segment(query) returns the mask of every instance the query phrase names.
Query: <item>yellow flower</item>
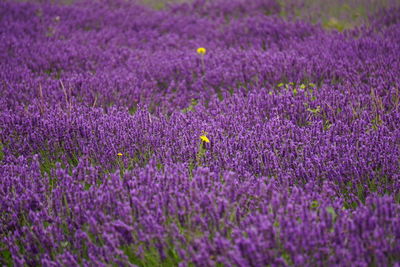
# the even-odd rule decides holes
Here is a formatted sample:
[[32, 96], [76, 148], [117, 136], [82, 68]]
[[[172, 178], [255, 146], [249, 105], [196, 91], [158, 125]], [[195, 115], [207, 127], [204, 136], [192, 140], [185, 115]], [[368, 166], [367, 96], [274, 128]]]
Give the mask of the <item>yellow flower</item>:
[[121, 153], [117, 153], [118, 156], [123, 156], [123, 154]]
[[303, 84], [301, 84], [300, 87], [301, 89], [305, 89], [306, 86]]
[[197, 49], [197, 53], [201, 55], [207, 54], [206, 53], [206, 49], [202, 47], [200, 47]]
[[210, 143], [210, 140], [205, 136], [207, 135], [201, 135], [200, 138], [203, 142]]

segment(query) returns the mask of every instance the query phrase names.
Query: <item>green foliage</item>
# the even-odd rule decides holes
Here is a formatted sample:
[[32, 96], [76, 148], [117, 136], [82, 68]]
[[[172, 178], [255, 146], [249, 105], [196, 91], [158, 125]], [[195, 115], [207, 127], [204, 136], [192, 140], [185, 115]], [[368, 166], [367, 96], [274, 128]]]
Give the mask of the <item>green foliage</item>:
[[135, 102], [129, 109], [129, 113], [130, 115], [134, 115], [136, 112], [138, 108], [137, 104]]
[[346, 22], [335, 19], [337, 18], [331, 17], [330, 19], [324, 22], [323, 26], [328, 29], [335, 29], [340, 32], [341, 32], [345, 29], [349, 27]]
[[307, 112], [308, 111], [315, 115], [319, 113], [320, 113], [321, 109], [320, 110], [320, 106], [316, 106], [318, 107], [314, 109], [310, 108], [307, 108]]
[[[356, 0], [338, 1], [303, 0], [301, 5], [297, 4], [297, 8], [294, 11], [294, 16], [298, 18], [308, 20], [312, 23], [320, 23], [324, 28], [334, 30], [341, 32], [347, 29], [351, 29], [362, 24], [367, 20], [369, 15], [378, 11], [382, 8], [389, 6], [390, 1], [386, 0], [376, 1], [370, 0], [360, 1]], [[292, 13], [291, 11], [293, 4], [296, 5], [293, 1], [287, 0], [277, 0], [281, 7], [280, 12], [280, 17], [288, 18]]]
[[183, 114], [184, 113], [187, 113], [192, 111], [196, 109], [195, 108], [198, 103], [198, 101], [197, 100], [193, 98], [192, 100], [191, 98], [191, 102], [187, 108], [182, 109]]
[[128, 258], [130, 263], [143, 267], [159, 266], [168, 267], [177, 266], [181, 260], [178, 255], [174, 247], [167, 250], [165, 259], [161, 259], [161, 257], [158, 251], [154, 245], [144, 251], [141, 256], [138, 256], [138, 248], [133, 245], [125, 245], [120, 248]]
[[330, 215], [331, 213], [332, 218], [333, 222], [334, 220], [335, 222], [337, 215], [333, 207], [329, 206], [325, 208], [327, 209], [326, 210]]
[[290, 266], [293, 266], [293, 262], [291, 257], [289, 253], [288, 252], [284, 250], [282, 253], [282, 257], [286, 264]]
[[40, 169], [43, 176], [45, 173], [50, 176], [51, 174], [51, 170], [54, 169], [55, 169], [57, 161], [53, 160], [48, 150], [43, 150], [39, 152], [40, 158]]
[[165, 9], [168, 5], [169, 4], [178, 3], [189, 2], [192, 0], [140, 0], [140, 2], [156, 10], [160, 10]]
[[205, 156], [207, 149], [206, 149], [203, 141], [201, 141], [201, 143], [199, 145], [198, 151], [196, 155], [196, 160], [197, 166], [202, 166], [202, 163], [203, 159]]
[[316, 210], [314, 209], [318, 209], [320, 205], [318, 201], [316, 200], [315, 200], [311, 202], [310, 208]]
[[132, 169], [137, 165], [141, 167], [143, 167], [147, 165], [151, 158], [154, 153], [153, 151], [149, 149], [149, 150], [140, 151], [136, 151], [133, 156], [130, 160], [130, 165], [129, 163], [128, 169]]
[[9, 267], [14, 266], [12, 257], [11, 253], [7, 247], [6, 246], [6, 245], [1, 242], [0, 243], [0, 264], [1, 266], [5, 266]]
[[0, 160], [1, 162], [4, 158], [4, 150], [3, 152], [4, 147], [2, 143], [0, 141]]
[[196, 165], [194, 161], [195, 160], [190, 160], [189, 163], [188, 167], [189, 179], [192, 179], [193, 177], [193, 170], [195, 169]]

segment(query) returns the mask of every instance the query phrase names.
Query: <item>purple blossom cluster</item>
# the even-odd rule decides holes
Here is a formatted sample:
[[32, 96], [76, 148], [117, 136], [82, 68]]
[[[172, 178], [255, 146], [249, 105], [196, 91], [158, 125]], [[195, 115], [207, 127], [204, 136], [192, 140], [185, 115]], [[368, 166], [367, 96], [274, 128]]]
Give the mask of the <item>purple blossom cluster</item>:
[[197, 1], [156, 10], [127, 1], [84, 1], [57, 5], [46, 1], [1, 1], [0, 9], [0, 265], [13, 266], [400, 266], [400, 7], [394, 5], [371, 15], [363, 25], [340, 32], [294, 17], [298, 4], [282, 6], [282, 1], [268, 0]]

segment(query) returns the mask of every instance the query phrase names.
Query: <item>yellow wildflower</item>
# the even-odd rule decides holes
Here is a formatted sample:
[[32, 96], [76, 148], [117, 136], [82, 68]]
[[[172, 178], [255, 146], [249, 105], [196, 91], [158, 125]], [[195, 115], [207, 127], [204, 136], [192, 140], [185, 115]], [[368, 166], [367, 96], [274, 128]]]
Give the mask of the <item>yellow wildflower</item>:
[[118, 156], [123, 156], [123, 154], [121, 153], [117, 153]]
[[201, 135], [200, 138], [203, 142], [210, 143], [210, 140], [205, 136], [207, 135]]
[[201, 55], [207, 54], [206, 53], [206, 49], [202, 47], [200, 47], [197, 49], [197, 53]]

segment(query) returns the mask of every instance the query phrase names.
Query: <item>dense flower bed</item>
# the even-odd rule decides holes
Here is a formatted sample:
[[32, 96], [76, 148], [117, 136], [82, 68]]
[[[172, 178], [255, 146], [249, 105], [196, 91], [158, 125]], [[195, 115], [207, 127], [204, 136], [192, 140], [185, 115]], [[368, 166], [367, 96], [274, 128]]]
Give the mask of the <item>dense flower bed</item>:
[[108, 1], [104, 0], [57, 5], [44, 2], [0, 1], [0, 264], [20, 266], [106, 266], [110, 265], [167, 266], [371, 266], [399, 266], [400, 255], [400, 8], [394, 6], [374, 14], [362, 26], [340, 32], [295, 19], [295, 7], [285, 6], [285, 20], [278, 0], [196, 2], [190, 4], [174, 5], [158, 11], [126, 1]]

